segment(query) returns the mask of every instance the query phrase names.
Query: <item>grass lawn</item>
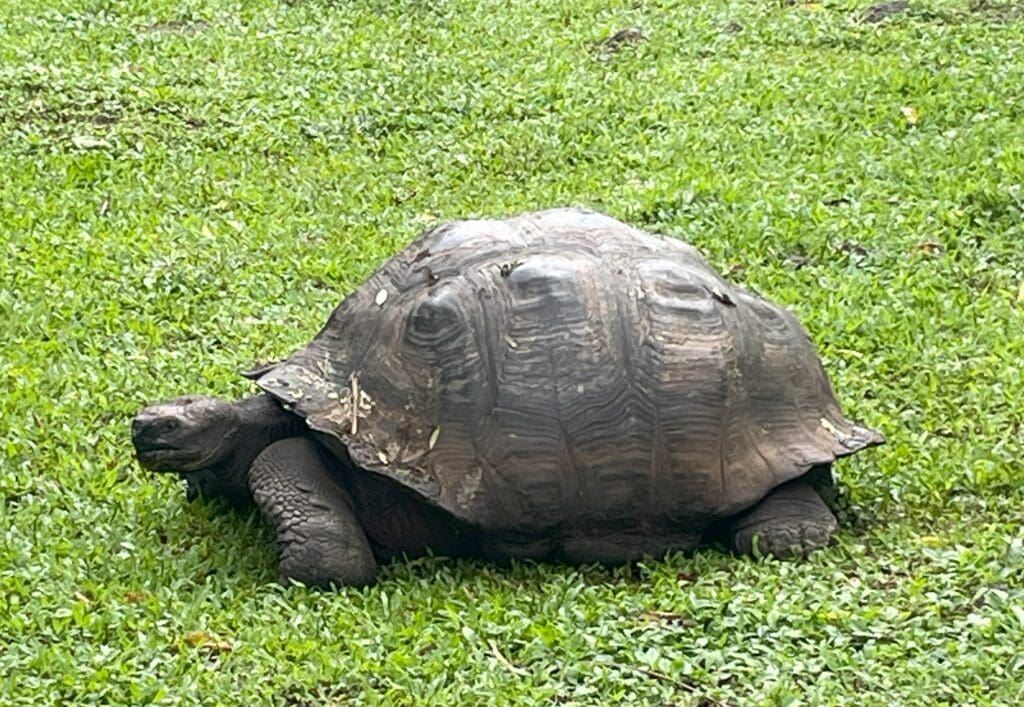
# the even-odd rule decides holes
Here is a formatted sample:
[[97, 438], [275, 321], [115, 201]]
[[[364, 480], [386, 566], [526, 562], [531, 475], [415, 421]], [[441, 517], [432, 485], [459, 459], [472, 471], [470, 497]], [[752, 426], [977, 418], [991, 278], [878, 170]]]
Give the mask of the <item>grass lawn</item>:
[[[1024, 700], [1024, 320], [1024, 9], [998, 0], [913, 0], [909, 10], [883, 18], [860, 1], [815, 3], [552, 0], [535, 2], [422, 0], [0, 0], [0, 704], [526, 704], [1016, 704]], [[443, 218], [510, 213], [555, 205], [584, 205], [689, 241], [732, 279], [792, 308], [813, 333], [848, 415], [885, 432], [890, 444], [836, 465], [858, 512], [834, 546], [799, 564], [748, 560], [711, 549], [623, 570], [422, 560], [388, 567], [374, 588], [326, 593], [277, 586], [273, 540], [258, 519], [185, 502], [178, 482], [145, 474], [132, 461], [127, 421], [144, 403], [190, 391], [237, 397], [250, 389], [235, 370], [288, 353], [312, 336], [341, 297], [416, 234]], [[603, 42], [629, 26], [645, 36]]]

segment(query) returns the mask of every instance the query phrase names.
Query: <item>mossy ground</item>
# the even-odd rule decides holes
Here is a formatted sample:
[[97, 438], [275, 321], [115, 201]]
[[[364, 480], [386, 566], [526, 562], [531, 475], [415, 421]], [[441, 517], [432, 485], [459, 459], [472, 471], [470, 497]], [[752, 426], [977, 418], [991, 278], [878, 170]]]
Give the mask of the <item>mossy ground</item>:
[[[924, 0], [877, 22], [866, 21], [865, 3], [366, 0], [338, 1], [0, 0], [0, 702], [7, 704], [684, 704], [1016, 704], [1024, 700], [1024, 520], [1022, 367], [1024, 363], [1024, 17], [1018, 4]], [[507, 571], [481, 564], [432, 560], [393, 565], [371, 590], [322, 593], [276, 587], [272, 538], [257, 520], [185, 502], [175, 481], [151, 478], [133, 465], [126, 424], [142, 404], [191, 390], [235, 397], [248, 389], [235, 371], [256, 360], [282, 356], [311, 337], [339, 298], [418, 232], [441, 219], [573, 204], [589, 206], [696, 244], [723, 273], [794, 309], [813, 333], [849, 416], [885, 431], [890, 443], [837, 466], [865, 522], [804, 563], [752, 562], [711, 549], [627, 570], [521, 565]], [[602, 43], [630, 26], [643, 34]]]

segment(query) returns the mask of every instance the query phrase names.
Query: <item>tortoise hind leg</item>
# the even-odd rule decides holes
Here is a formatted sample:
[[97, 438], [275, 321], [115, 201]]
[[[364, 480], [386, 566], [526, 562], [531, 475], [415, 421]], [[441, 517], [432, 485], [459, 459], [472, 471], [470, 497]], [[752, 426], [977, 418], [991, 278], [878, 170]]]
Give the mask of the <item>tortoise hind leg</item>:
[[837, 519], [805, 476], [776, 488], [754, 507], [730, 520], [727, 525], [732, 547], [736, 552], [751, 555], [771, 555], [781, 559], [805, 556], [812, 551], [828, 545], [838, 528]]
[[295, 580], [310, 586], [362, 586], [372, 583], [376, 577], [377, 565], [367, 538], [354, 513], [350, 496], [336, 479], [317, 444], [308, 438], [292, 437], [270, 444], [254, 461], [249, 471], [249, 482], [252, 493], [263, 514], [275, 528], [280, 551], [279, 568], [282, 583]]

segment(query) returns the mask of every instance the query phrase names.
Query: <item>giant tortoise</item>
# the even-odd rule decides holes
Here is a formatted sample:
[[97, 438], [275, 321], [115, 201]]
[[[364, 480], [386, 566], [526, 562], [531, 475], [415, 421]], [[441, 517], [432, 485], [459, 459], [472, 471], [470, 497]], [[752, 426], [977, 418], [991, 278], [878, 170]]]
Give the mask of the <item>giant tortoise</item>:
[[263, 392], [238, 402], [192, 395], [145, 408], [133, 421], [133, 440], [141, 465], [156, 472], [178, 472], [187, 481], [188, 497], [221, 497], [237, 507], [256, 504], [277, 532], [281, 578], [313, 585], [361, 585], [373, 582], [380, 562], [401, 555], [436, 554], [504, 560], [519, 558], [587, 563], [621, 563], [721, 540], [739, 553], [797, 556], [828, 544], [838, 525], [822, 494], [832, 461], [883, 441], [882, 435], [843, 416], [809, 336], [791, 313], [720, 278], [690, 244], [638, 230], [608, 216], [575, 209], [552, 209], [503, 219], [455, 221], [432, 228], [387, 262], [337, 307], [314, 340], [284, 360], [249, 374]]

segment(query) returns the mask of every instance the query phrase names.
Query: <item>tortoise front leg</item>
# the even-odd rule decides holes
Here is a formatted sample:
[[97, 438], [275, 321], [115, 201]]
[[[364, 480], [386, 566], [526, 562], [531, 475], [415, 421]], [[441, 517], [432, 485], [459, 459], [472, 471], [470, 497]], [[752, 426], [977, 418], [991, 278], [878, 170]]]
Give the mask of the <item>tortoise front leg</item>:
[[303, 437], [293, 437], [270, 444], [254, 461], [249, 473], [250, 489], [263, 514], [275, 528], [280, 552], [279, 567], [282, 584], [294, 579], [310, 586], [362, 586], [374, 582], [378, 567], [367, 538], [354, 513], [350, 496], [335, 478], [321, 450], [313, 440]]
[[752, 555], [772, 555], [780, 559], [804, 556], [814, 550], [828, 545], [838, 528], [837, 519], [805, 476], [777, 487], [751, 509], [733, 518], [729, 523], [729, 532], [733, 549], [737, 552]]

